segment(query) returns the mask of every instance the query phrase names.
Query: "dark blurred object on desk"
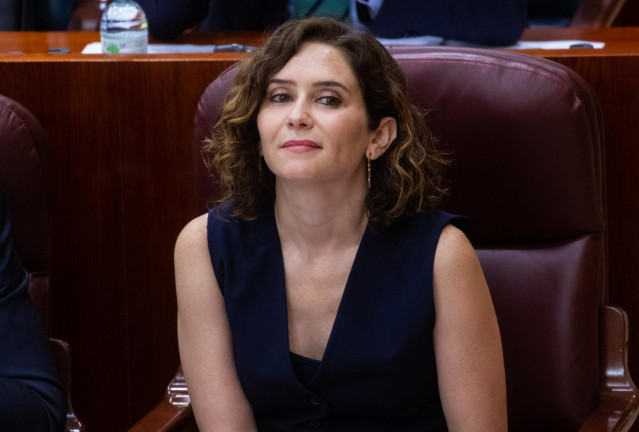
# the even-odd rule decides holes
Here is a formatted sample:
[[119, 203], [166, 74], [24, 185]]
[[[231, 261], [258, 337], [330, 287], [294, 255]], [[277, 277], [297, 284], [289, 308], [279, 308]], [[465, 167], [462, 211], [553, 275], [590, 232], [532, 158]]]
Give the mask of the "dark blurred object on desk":
[[57, 31], [66, 30], [73, 11], [73, 0], [0, 0], [0, 31]]
[[[360, 17], [355, 9], [361, 9], [355, 0], [350, 0], [350, 19], [367, 27], [379, 37], [392, 38], [420, 35], [429, 35], [476, 44], [492, 46], [506, 46], [514, 44], [519, 38], [527, 25], [527, 0], [479, 0], [463, 1], [441, 0], [383, 0], [374, 17]], [[161, 41], [173, 40], [184, 32], [201, 31], [269, 31], [290, 18], [290, 0], [138, 0], [148, 19], [150, 36], [154, 39]], [[68, 30], [98, 31], [99, 18], [107, 2], [99, 0], [76, 0], [76, 9]]]
[[99, 31], [100, 19], [103, 12], [106, 8], [108, 4], [108, 0], [75, 0], [75, 7], [69, 23], [68, 30], [73, 31]]
[[529, 0], [528, 15], [529, 25], [534, 26], [587, 27], [594, 28], [611, 27], [619, 15], [627, 0]]
[[[510, 0], [506, 1], [490, 0], [459, 1], [445, 0], [384, 0], [374, 17], [359, 17], [356, 0], [350, 0], [350, 20], [366, 25], [377, 36], [391, 38], [420, 35], [430, 35], [484, 45], [506, 46], [516, 42], [526, 26], [526, 0]], [[290, 18], [289, 0], [238, 0], [232, 1], [212, 0], [207, 10], [207, 0], [189, 0], [184, 3], [173, 0], [158, 1], [138, 0], [147, 15], [150, 33], [155, 39], [164, 40], [175, 38], [183, 29], [192, 27], [201, 21], [200, 31], [269, 31]]]
[[[181, 34], [199, 30], [210, 31], [225, 31], [270, 30], [288, 19], [287, 0], [237, 0], [232, 2], [228, 1], [190, 0], [139, 0], [138, 3], [146, 13], [149, 24], [149, 31], [152, 39], [165, 41], [174, 39]], [[74, 31], [98, 31], [101, 15], [109, 2], [105, 0], [76, 0], [76, 7], [68, 29]]]
[[373, 2], [369, 0], [352, 0], [351, 20], [370, 29], [376, 36], [384, 38], [399, 38], [417, 36], [434, 36], [449, 40], [484, 46], [509, 46], [517, 42], [527, 25], [527, 0], [390, 0], [383, 0], [378, 10], [372, 7]]

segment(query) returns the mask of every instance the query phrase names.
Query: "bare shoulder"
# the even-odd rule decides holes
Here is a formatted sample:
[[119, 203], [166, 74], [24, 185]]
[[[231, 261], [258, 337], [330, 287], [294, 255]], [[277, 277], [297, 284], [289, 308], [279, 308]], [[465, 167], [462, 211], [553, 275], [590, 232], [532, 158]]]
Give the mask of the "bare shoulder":
[[[439, 323], [446, 322], [448, 318], [470, 318], [475, 312], [466, 315], [469, 311], [476, 311], [480, 305], [492, 311], [492, 302], [479, 260], [472, 245], [466, 236], [464, 232], [452, 225], [448, 225], [442, 230], [435, 254], [433, 273], [433, 290]], [[464, 313], [459, 317], [457, 313]]]
[[191, 268], [199, 262], [207, 262], [209, 256], [207, 234], [207, 225], [208, 215], [204, 214], [192, 220], [182, 229], [176, 241], [174, 252], [174, 264], [177, 271], [186, 266]]
[[176, 282], [176, 286], [178, 294], [178, 300], [182, 300], [181, 292], [193, 292], [204, 286], [215, 284], [215, 280], [210, 259], [207, 235], [207, 223], [208, 215], [204, 214], [190, 221], [181, 231], [176, 241], [174, 252], [174, 261]]
[[453, 225], [448, 225], [442, 230], [436, 250], [434, 268], [435, 276], [439, 273], [459, 272], [461, 270], [479, 269], [479, 261], [472, 245], [463, 231]]
[[176, 253], [183, 253], [195, 248], [206, 246], [207, 242], [206, 242], [208, 214], [204, 214], [199, 216], [187, 223], [180, 233], [177, 239], [175, 249]]
[[459, 229], [449, 224], [443, 229], [436, 249], [433, 270], [433, 291], [438, 320], [439, 329], [449, 322], [461, 320], [468, 320], [477, 314], [479, 307], [485, 311], [492, 310], [492, 304], [487, 284], [478, 258], [472, 245], [464, 233]]

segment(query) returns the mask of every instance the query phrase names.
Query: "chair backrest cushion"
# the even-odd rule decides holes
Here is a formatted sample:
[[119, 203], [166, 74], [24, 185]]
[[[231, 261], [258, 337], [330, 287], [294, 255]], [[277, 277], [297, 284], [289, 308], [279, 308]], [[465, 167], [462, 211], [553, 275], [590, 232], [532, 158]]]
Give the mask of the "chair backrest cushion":
[[51, 247], [48, 221], [45, 182], [41, 157], [45, 141], [44, 131], [40, 123], [30, 111], [12, 99], [0, 95], [0, 187], [6, 195], [12, 216], [12, 224], [11, 235], [22, 264], [29, 272], [29, 292], [46, 333], [50, 332], [50, 303], [48, 270], [50, 262]]
[[42, 126], [30, 111], [12, 99], [0, 95], [0, 186], [7, 196], [13, 217], [12, 238], [21, 258], [23, 266], [29, 271], [40, 271], [48, 268], [50, 256], [50, 245], [49, 230], [46, 207], [46, 194], [42, 160], [45, 136]]

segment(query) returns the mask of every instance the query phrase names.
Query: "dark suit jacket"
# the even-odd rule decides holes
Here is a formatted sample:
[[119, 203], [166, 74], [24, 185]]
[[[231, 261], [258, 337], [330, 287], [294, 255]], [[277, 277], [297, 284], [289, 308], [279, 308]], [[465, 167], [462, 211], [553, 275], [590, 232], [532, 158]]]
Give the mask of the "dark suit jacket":
[[505, 46], [515, 44], [527, 25], [527, 0], [384, 0], [378, 14], [371, 24], [371, 31], [379, 37], [395, 38], [413, 35], [429, 35], [442, 37], [445, 39], [461, 41], [484, 45]]
[[[371, 25], [372, 32], [378, 36], [392, 38], [410, 35], [429, 35], [479, 44], [503, 46], [512, 44], [517, 41], [527, 24], [527, 0], [385, 0], [377, 16]], [[269, 30], [284, 22], [289, 17], [286, 0], [211, 0], [192, 0], [137, 0], [148, 16], [150, 34], [157, 39], [170, 39], [176, 36], [183, 30], [202, 22], [200, 29], [204, 31], [218, 31]]]
[[0, 0], [0, 31], [66, 31], [73, 11], [74, 4], [73, 0]]
[[200, 30], [205, 31], [259, 31], [272, 29], [285, 21], [289, 17], [287, 9], [288, 0], [136, 0], [145, 12], [149, 25], [149, 31], [152, 37], [159, 40], [169, 40], [174, 38], [186, 29], [201, 23]]
[[66, 419], [66, 397], [57, 377], [57, 373], [47, 339], [41, 327], [28, 293], [29, 282], [27, 272], [23, 269], [10, 237], [10, 217], [6, 198], [0, 189], [0, 431], [63, 431]]

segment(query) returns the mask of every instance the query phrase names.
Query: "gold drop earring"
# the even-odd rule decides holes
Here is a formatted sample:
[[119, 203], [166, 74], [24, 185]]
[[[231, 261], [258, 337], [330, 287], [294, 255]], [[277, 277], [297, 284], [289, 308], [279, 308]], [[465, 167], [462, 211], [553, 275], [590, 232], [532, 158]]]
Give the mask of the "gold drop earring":
[[372, 188], [371, 187], [371, 161], [369, 157], [367, 155], [367, 181], [368, 189]]

